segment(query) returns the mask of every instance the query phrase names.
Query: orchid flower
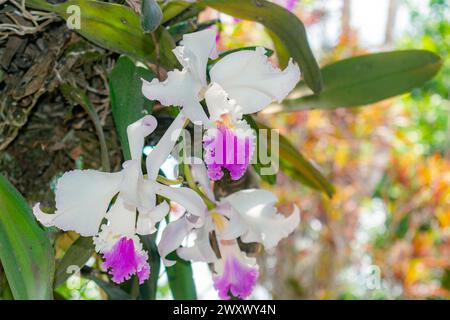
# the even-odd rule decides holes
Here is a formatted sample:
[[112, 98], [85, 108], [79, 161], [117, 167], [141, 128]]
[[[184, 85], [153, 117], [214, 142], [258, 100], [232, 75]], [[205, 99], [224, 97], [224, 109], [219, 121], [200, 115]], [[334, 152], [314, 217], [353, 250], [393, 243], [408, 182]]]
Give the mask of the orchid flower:
[[[240, 190], [216, 202], [216, 207], [209, 210], [201, 227], [195, 226], [188, 214], [168, 224], [163, 232], [159, 247], [159, 252], [166, 265], [171, 266], [176, 262], [165, 259], [167, 255], [175, 250], [180, 258], [187, 260], [200, 261], [214, 264], [214, 286], [222, 299], [228, 299], [232, 297], [247, 298], [251, 293], [258, 277], [258, 267], [254, 258], [250, 258], [240, 249], [237, 241], [238, 237], [243, 243], [260, 242], [267, 250], [275, 247], [280, 240], [286, 237], [296, 229], [300, 221], [299, 209], [295, 205], [293, 212], [287, 217], [278, 213], [274, 205], [277, 201], [276, 195], [268, 191], [257, 189]], [[192, 173], [207, 196], [213, 194], [207, 175], [207, 170], [203, 164], [192, 165]], [[220, 254], [218, 258], [211, 245], [210, 235], [214, 230]], [[179, 247], [190, 234], [195, 234], [196, 238], [193, 246], [187, 247]]]
[[59, 179], [56, 188], [56, 211], [53, 215], [42, 212], [38, 202], [33, 209], [34, 216], [45, 226], [55, 226], [65, 231], [72, 230], [83, 236], [93, 236], [96, 251], [102, 254], [104, 259], [103, 267], [110, 270], [113, 282], [120, 283], [136, 274], [141, 284], [150, 276], [150, 268], [148, 261], [148, 254], [143, 248], [138, 235], [146, 235], [156, 231], [155, 225], [165, 217], [169, 211], [169, 204], [165, 201], [156, 205], [156, 194], [169, 198], [183, 206], [193, 215], [203, 217], [206, 207], [198, 194], [187, 188], [173, 188], [156, 182], [159, 169], [170, 153], [186, 120], [181, 113], [172, 123], [146, 161], [147, 178], [142, 174], [141, 164], [144, 142], [144, 138], [155, 130], [158, 121], [152, 116], [148, 115], [128, 126], [127, 131], [131, 160], [123, 162], [121, 172], [109, 173], [92, 170], [75, 170], [67, 172]]
[[[143, 80], [142, 92], [148, 99], [157, 100], [164, 106], [177, 105], [182, 107], [182, 111], [192, 122], [204, 125], [207, 131], [203, 141], [205, 152], [205, 161], [208, 168], [208, 176], [213, 180], [220, 180], [224, 174], [223, 169], [228, 170], [232, 179], [237, 180], [243, 176], [249, 164], [253, 154], [255, 142], [255, 137], [248, 123], [243, 119], [243, 115], [258, 112], [274, 101], [282, 101], [295, 86], [300, 78], [300, 71], [298, 65], [290, 59], [288, 65], [283, 71], [272, 66], [265, 54], [265, 49], [260, 47], [253, 50], [242, 50], [227, 55], [214, 64], [210, 70], [208, 83], [207, 70], [208, 58], [214, 59], [218, 58], [215, 42], [216, 31], [209, 29], [184, 35], [181, 45], [172, 50], [184, 69], [169, 71], [166, 81], [162, 82], [155, 78], [150, 82]], [[200, 103], [204, 98], [208, 109], [209, 117], [205, 113]]]

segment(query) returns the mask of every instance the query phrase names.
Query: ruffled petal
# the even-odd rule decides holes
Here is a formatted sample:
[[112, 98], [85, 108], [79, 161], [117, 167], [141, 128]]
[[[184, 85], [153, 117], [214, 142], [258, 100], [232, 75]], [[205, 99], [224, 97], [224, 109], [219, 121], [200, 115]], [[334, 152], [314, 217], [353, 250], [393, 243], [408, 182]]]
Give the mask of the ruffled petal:
[[184, 67], [188, 69], [203, 86], [207, 86], [206, 73], [206, 69], [208, 61], [208, 58], [216, 59], [218, 57], [215, 40], [216, 38], [216, 31], [209, 29], [204, 29], [204, 30], [184, 35], [180, 46], [173, 50], [179, 61]]
[[151, 234], [157, 231], [155, 225], [163, 219], [169, 212], [170, 208], [167, 202], [164, 201], [158, 205], [152, 210], [148, 212], [139, 212], [137, 223], [137, 233], [141, 235], [146, 235]]
[[109, 205], [114, 195], [118, 193], [120, 184], [122, 179], [122, 173], [108, 173], [92, 170], [73, 170], [65, 173], [58, 181], [56, 188], [56, 212], [52, 215], [47, 215], [35, 207], [34, 213], [39, 221], [48, 226], [55, 226], [66, 231], [72, 230], [77, 232], [83, 236], [93, 236], [98, 232], [100, 224], [105, 215]]
[[103, 253], [111, 250], [115, 243], [124, 236], [130, 238], [134, 237], [136, 232], [136, 207], [128, 205], [123, 199], [119, 193], [114, 203], [104, 217], [108, 220], [101, 226], [101, 230], [97, 235], [92, 238], [97, 252]]
[[300, 78], [300, 71], [298, 65], [291, 60], [286, 68], [282, 71], [273, 67], [266, 56], [264, 48], [256, 48], [256, 50], [242, 50], [228, 55], [223, 58], [214, 65], [210, 72], [211, 81], [219, 83], [228, 94], [230, 98], [236, 100], [237, 104], [241, 106], [243, 114], [250, 114], [261, 110], [275, 100], [281, 102], [295, 86], [298, 82]]
[[248, 124], [244, 120], [240, 120], [236, 127], [231, 128], [221, 124], [216, 128], [207, 130], [203, 140], [203, 145], [205, 152], [204, 158], [208, 171], [208, 176], [213, 180], [220, 180], [224, 174], [223, 169], [228, 169], [232, 180], [238, 180], [244, 175], [252, 159], [256, 139], [253, 132]]
[[222, 257], [219, 263], [215, 263], [215, 266], [217, 274], [214, 278], [214, 286], [217, 291], [221, 299], [228, 300], [234, 297], [245, 299], [251, 294], [259, 276], [258, 268], [255, 261], [246, 257], [239, 249], [236, 242], [225, 245], [219, 245]]
[[129, 145], [130, 149], [131, 159], [140, 161], [142, 157], [142, 153], [144, 144], [144, 138], [155, 130], [157, 126], [157, 122], [156, 118], [150, 115], [147, 115], [127, 127], [127, 133]]
[[121, 237], [110, 251], [104, 253], [103, 255], [105, 262], [103, 263], [103, 267], [110, 270], [109, 272], [112, 276], [112, 281], [119, 284], [128, 279], [134, 274], [138, 275], [139, 284], [141, 284], [150, 277], [150, 267], [147, 261], [148, 257], [146, 252], [138, 249], [135, 245], [136, 240], [125, 237]]
[[179, 248], [183, 241], [191, 231], [194, 227], [194, 225], [188, 221], [185, 215], [177, 220], [169, 223], [164, 230], [162, 234], [161, 239], [158, 245], [158, 251], [165, 265], [169, 267], [175, 264], [177, 262], [170, 260], [166, 259], [167, 255], [172, 252]]
[[[279, 241], [286, 237], [296, 229], [300, 221], [299, 207], [295, 206], [293, 212], [287, 217], [278, 213], [274, 205], [277, 200], [275, 196], [270, 192], [258, 189], [251, 189], [237, 192], [225, 198], [225, 201], [229, 203], [233, 209], [228, 212], [229, 224], [222, 234], [223, 239], [228, 240], [234, 239], [241, 235], [242, 242], [261, 242], [267, 250], [276, 246]], [[246, 228], [242, 228], [245, 224]]]
[[157, 177], [161, 166], [167, 159], [174, 147], [180, 135], [186, 121], [186, 117], [181, 113], [179, 113], [159, 141], [155, 147], [146, 158], [146, 166], [148, 179], [154, 181]]

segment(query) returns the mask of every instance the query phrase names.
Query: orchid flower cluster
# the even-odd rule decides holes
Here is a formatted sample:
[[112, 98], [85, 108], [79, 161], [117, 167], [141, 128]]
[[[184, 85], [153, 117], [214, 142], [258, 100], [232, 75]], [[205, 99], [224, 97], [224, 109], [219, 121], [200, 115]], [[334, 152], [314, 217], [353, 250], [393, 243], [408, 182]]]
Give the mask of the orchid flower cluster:
[[[141, 285], [151, 274], [147, 253], [144, 249], [139, 237], [157, 232], [157, 225], [170, 213], [170, 200], [185, 208], [184, 214], [175, 221], [168, 222], [162, 233], [157, 249], [167, 268], [176, 262], [168, 259], [168, 254], [175, 251], [179, 257], [186, 260], [208, 262], [212, 267], [214, 285], [222, 299], [245, 298], [250, 295], [258, 277], [257, 261], [240, 249], [238, 239], [243, 243], [259, 242], [267, 249], [274, 248], [280, 240], [294, 231], [300, 222], [300, 214], [296, 206], [289, 216], [278, 213], [276, 208], [277, 198], [272, 192], [258, 189], [241, 190], [217, 200], [212, 189], [214, 181], [220, 180], [227, 170], [232, 180], [240, 179], [246, 171], [255, 148], [254, 133], [242, 115], [258, 112], [274, 101], [281, 101], [295, 86], [301, 77], [298, 65], [291, 60], [284, 71], [273, 67], [265, 54], [265, 48], [236, 51], [218, 59], [215, 43], [215, 32], [209, 29], [184, 35], [181, 45], [172, 50], [184, 69], [170, 71], [164, 83], [155, 78], [150, 82], [143, 80], [142, 92], [148, 99], [157, 100], [164, 106], [180, 106], [181, 110], [145, 161], [146, 175], [142, 171], [143, 150], [146, 136], [150, 135], [158, 125], [155, 117], [147, 115], [128, 126], [127, 131], [131, 160], [125, 161], [120, 172], [109, 173], [92, 170], [75, 170], [65, 173], [58, 181], [55, 192], [56, 200], [56, 212], [52, 215], [41, 211], [39, 203], [33, 207], [34, 216], [45, 226], [54, 226], [66, 231], [73, 230], [84, 236], [93, 236], [96, 251], [104, 258], [103, 268], [109, 271], [113, 282], [120, 283], [136, 275]], [[174, 147], [187, 120], [204, 126], [206, 132], [203, 139], [204, 159], [189, 166], [197, 188], [169, 185], [158, 182], [158, 172]], [[190, 246], [183, 246], [190, 237], [195, 239]], [[208, 114], [202, 109], [201, 100], [206, 102]], [[163, 200], [158, 204], [157, 195]]]

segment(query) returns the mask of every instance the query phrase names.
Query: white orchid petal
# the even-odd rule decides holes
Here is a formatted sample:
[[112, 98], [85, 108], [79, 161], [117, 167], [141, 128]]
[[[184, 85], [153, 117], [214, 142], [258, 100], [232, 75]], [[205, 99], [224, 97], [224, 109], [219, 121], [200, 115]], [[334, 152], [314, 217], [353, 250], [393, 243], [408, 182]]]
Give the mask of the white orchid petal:
[[189, 120], [194, 123], [198, 125], [211, 126], [212, 123], [204, 111], [203, 108], [200, 103], [196, 100], [192, 100], [190, 101], [186, 101], [186, 102], [183, 106], [183, 107], [182, 111]]
[[161, 239], [158, 245], [158, 251], [166, 267], [167, 266], [173, 266], [176, 262], [171, 260], [167, 260], [166, 256], [180, 247], [181, 244], [186, 237], [193, 228], [193, 225], [183, 216], [177, 220], [169, 223], [164, 230], [162, 234]]
[[195, 181], [197, 181], [210, 200], [214, 200], [215, 198], [214, 194], [205, 164], [204, 164], [203, 160], [199, 159], [200, 158], [195, 158], [195, 159], [191, 165], [191, 172], [193, 177]]
[[108, 223], [107, 227], [112, 233], [116, 234], [130, 237], [134, 235], [136, 230], [136, 207], [130, 205], [124, 202], [124, 200], [120, 194], [117, 197], [115, 202], [105, 216], [106, 219], [107, 217]]
[[217, 258], [211, 246], [209, 237], [209, 233], [214, 230], [214, 225], [211, 219], [207, 219], [203, 227], [195, 231], [197, 238], [196, 238], [192, 247], [181, 247], [177, 249], [177, 253], [179, 257], [185, 260], [199, 261], [204, 262], [210, 263], [215, 262]]
[[33, 207], [33, 213], [37, 220], [44, 226], [49, 227], [54, 225], [53, 223], [53, 219], [58, 215], [54, 214], [50, 214], [43, 212], [40, 208], [40, 203], [36, 203]]
[[267, 190], [259, 189], [246, 189], [231, 194], [223, 199], [231, 205], [239, 212], [246, 212], [254, 207], [262, 205], [274, 205], [278, 200], [275, 194]]
[[183, 129], [186, 118], [182, 113], [179, 113], [172, 123], [161, 138], [154, 149], [149, 154], [146, 159], [146, 167], [147, 171], [148, 179], [153, 181], [157, 178], [159, 170], [161, 166], [167, 159], [175, 145], [181, 133], [182, 128]]
[[169, 212], [170, 208], [167, 202], [164, 201], [158, 205], [152, 210], [148, 212], [139, 212], [137, 223], [137, 233], [141, 235], [146, 235], [151, 234], [157, 231], [155, 225], [163, 219]]
[[138, 206], [139, 202], [139, 186], [143, 179], [141, 168], [141, 164], [140, 160], [130, 160], [123, 163], [122, 178], [120, 187], [121, 195], [126, 202], [131, 205]]
[[237, 104], [241, 107], [244, 114], [254, 113], [261, 110], [275, 100], [281, 102], [294, 87], [298, 82], [300, 78], [300, 71], [298, 65], [291, 60], [286, 68], [282, 71], [273, 67], [266, 56], [264, 48], [256, 48], [256, 50], [244, 50], [229, 54], [223, 58], [213, 66], [210, 72], [211, 81], [219, 83], [228, 94], [230, 98], [236, 100]]
[[237, 105], [235, 100], [229, 100], [228, 95], [218, 83], [213, 83], [207, 90], [205, 93], [205, 99], [208, 109], [210, 116], [211, 121], [217, 121], [221, 120], [221, 115], [226, 114], [230, 114], [235, 121], [242, 118], [241, 108]]
[[147, 184], [142, 175], [141, 162], [137, 160], [128, 160], [123, 165], [123, 178], [120, 187], [120, 193], [126, 203], [132, 206], [137, 207], [139, 211], [144, 211], [146, 212], [151, 210], [155, 207], [156, 199], [155, 193], [151, 185]]
[[177, 203], [186, 209], [186, 211], [195, 216], [199, 217], [201, 222], [204, 220], [205, 213], [207, 212], [207, 208], [201, 197], [197, 193], [191, 189], [186, 187], [172, 187], [166, 186], [157, 182], [152, 182], [155, 193], [167, 198]]
[[163, 82], [161, 82], [156, 78], [149, 82], [143, 79], [142, 92], [145, 97], [151, 100], [158, 100], [162, 105], [167, 106], [174, 105], [183, 107], [183, 111], [191, 121], [196, 122], [206, 123], [209, 121], [200, 103], [199, 93], [202, 87], [201, 83], [194, 78], [193, 74], [189, 72], [186, 69], [182, 71], [177, 70], [169, 71], [167, 79]]
[[65, 173], [58, 181], [56, 188], [56, 213], [48, 216], [35, 206], [34, 213], [37, 219], [47, 226], [55, 226], [66, 231], [72, 230], [77, 232], [83, 236], [92, 236], [97, 233], [101, 222], [105, 215], [111, 200], [118, 191], [122, 178], [122, 173], [108, 173], [92, 170], [73, 170]]
[[248, 232], [249, 228], [245, 220], [242, 219], [240, 214], [236, 212], [231, 207], [231, 211], [226, 215], [230, 219], [227, 223], [225, 228], [222, 232], [218, 233], [218, 237], [225, 240], [232, 240], [237, 238], [243, 235]]
[[[228, 240], [234, 239], [239, 235], [243, 242], [259, 242], [263, 244], [266, 249], [274, 248], [280, 240], [286, 237], [296, 229], [300, 221], [300, 216], [298, 207], [294, 205], [294, 209], [290, 216], [286, 217], [278, 213], [276, 209], [273, 205], [276, 200], [276, 196], [267, 191], [263, 190], [251, 189], [253, 190], [245, 190], [237, 192], [226, 198], [226, 201], [235, 209], [228, 212], [230, 221], [227, 227], [222, 234], [223, 239]], [[244, 232], [243, 225], [247, 226]]]
[[183, 106], [186, 101], [192, 101], [190, 100], [198, 101], [198, 93], [202, 87], [200, 83], [195, 81], [192, 74], [186, 70], [181, 71], [177, 70], [168, 72], [166, 81], [160, 82], [156, 77], [150, 82], [143, 79], [142, 92], [144, 96], [150, 100], [158, 100], [162, 105], [167, 106], [175, 105], [176, 106]]
[[218, 57], [215, 38], [216, 38], [216, 31], [210, 29], [206, 29], [201, 31], [187, 34], [184, 35], [181, 43], [182, 47], [178, 47], [173, 51], [182, 65], [195, 75], [195, 78], [198, 79], [203, 86], [207, 86], [206, 73], [206, 69], [208, 61], [208, 58], [216, 59]]
[[131, 159], [140, 161], [142, 157], [142, 152], [144, 144], [144, 138], [155, 130], [157, 126], [157, 122], [156, 118], [150, 115], [148, 115], [135, 122], [131, 124], [127, 127], [127, 133], [129, 145], [130, 149]]

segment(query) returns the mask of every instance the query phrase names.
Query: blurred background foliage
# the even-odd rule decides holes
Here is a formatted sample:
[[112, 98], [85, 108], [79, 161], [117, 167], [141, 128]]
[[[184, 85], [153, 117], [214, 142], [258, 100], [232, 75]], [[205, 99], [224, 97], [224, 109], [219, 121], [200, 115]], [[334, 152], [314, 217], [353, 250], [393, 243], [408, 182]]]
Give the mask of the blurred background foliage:
[[[385, 16], [398, 16], [397, 10], [405, 10], [410, 17], [408, 28], [394, 37], [395, 23], [386, 18], [385, 40], [374, 47], [382, 50], [390, 48], [404, 49], [421, 48], [436, 52], [444, 58], [444, 64], [440, 73], [423, 87], [401, 97], [384, 101], [365, 108], [299, 112], [276, 118], [276, 122], [269, 116], [261, 116], [265, 120], [284, 131], [302, 152], [309, 155], [325, 172], [330, 174], [337, 191], [332, 200], [302, 188], [286, 179], [278, 179], [280, 184], [273, 188], [286, 203], [296, 201], [303, 211], [303, 222], [301, 230], [265, 259], [265, 284], [275, 298], [341, 298], [345, 299], [366, 298], [370, 299], [405, 298], [450, 298], [450, 288], [450, 114], [450, 63], [448, 59], [450, 47], [450, 5], [447, 1], [431, 0], [427, 1], [391, 1]], [[341, 30], [336, 44], [322, 43], [323, 52], [321, 61], [328, 62], [374, 50], [363, 45], [358, 35], [358, 28], [351, 25], [351, 6], [361, 1], [342, 1]], [[311, 24], [319, 24], [330, 14], [324, 1], [301, 2], [296, 9], [297, 14], [310, 16]]]
[[[398, 49], [426, 49], [437, 53], [445, 60], [441, 72], [423, 87], [403, 96], [382, 101], [363, 108], [301, 111], [288, 113], [258, 115], [259, 121], [280, 131], [329, 178], [337, 189], [333, 198], [307, 188], [279, 172], [276, 185], [263, 184], [279, 196], [282, 211], [295, 202], [303, 210], [301, 227], [274, 250], [261, 257], [262, 276], [252, 298], [301, 299], [383, 299], [450, 298], [450, 63], [448, 59], [450, 47], [450, 4], [444, 0], [275, 0], [294, 13], [304, 22], [316, 58], [324, 65], [349, 57], [379, 51]], [[78, 35], [65, 29], [65, 24], [53, 15], [40, 15], [38, 36], [28, 39], [12, 36], [1, 50], [1, 64], [11, 77], [28, 80], [13, 92], [20, 105], [11, 115], [3, 96], [0, 113], [13, 121], [1, 128], [0, 144], [10, 144], [0, 154], [0, 170], [31, 204], [40, 201], [48, 208], [54, 207], [52, 189], [63, 172], [75, 168], [100, 168], [102, 159], [95, 125], [75, 96], [58, 89], [62, 78], [64, 84], [81, 88], [97, 113], [103, 129], [112, 172], [118, 170], [122, 159], [119, 141], [111, 114], [108, 78], [119, 55], [94, 45]], [[120, 288], [111, 286], [105, 272], [101, 270], [99, 257], [93, 253], [83, 269], [81, 278], [77, 275], [62, 280], [55, 292], [56, 299], [133, 299], [139, 294], [136, 284], [131, 281]], [[211, 9], [201, 11], [198, 23], [204, 27], [211, 25], [219, 31], [217, 42], [220, 51], [257, 45], [273, 48], [272, 42], [264, 27], [254, 22], [237, 19]], [[193, 264], [198, 298], [216, 298], [207, 267]], [[51, 232], [56, 258], [59, 262], [79, 237], [74, 233]], [[166, 273], [161, 269], [157, 298], [171, 298]], [[0, 297], [10, 297], [3, 274], [0, 267]], [[4, 73], [0, 70], [0, 90], [7, 90]], [[8, 6], [2, 6], [0, 18], [7, 21]], [[33, 87], [34, 91], [21, 94], [20, 87]], [[375, 5], [374, 18], [361, 21], [361, 16], [370, 16]], [[190, 24], [179, 24], [176, 28], [187, 28], [183, 32], [188, 32]], [[15, 50], [16, 56], [5, 54], [6, 50]], [[180, 31], [173, 27], [172, 35]], [[121, 1], [132, 5], [134, 1]]]

